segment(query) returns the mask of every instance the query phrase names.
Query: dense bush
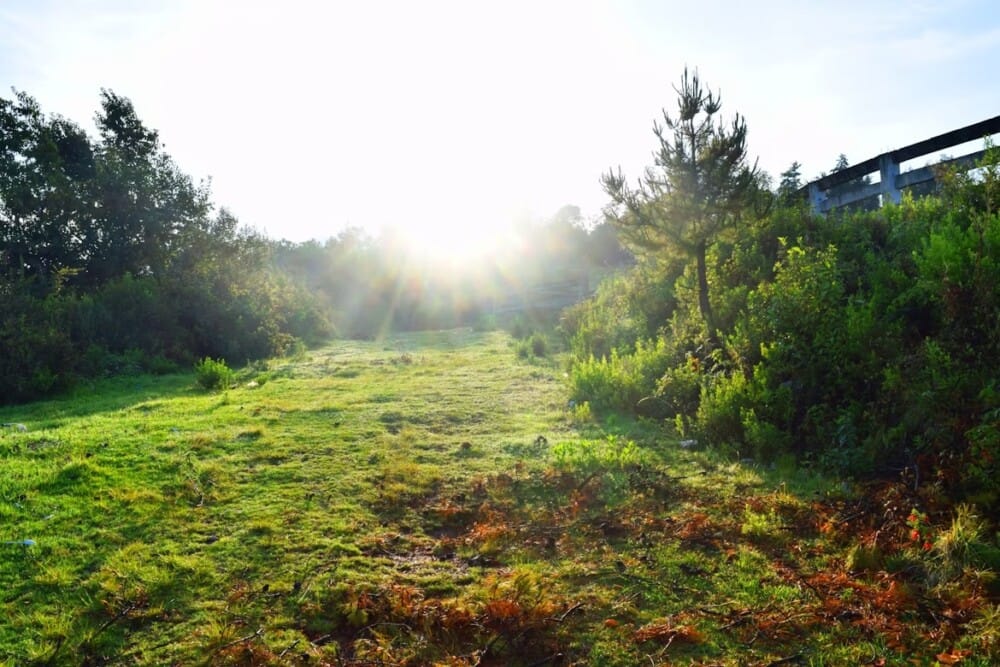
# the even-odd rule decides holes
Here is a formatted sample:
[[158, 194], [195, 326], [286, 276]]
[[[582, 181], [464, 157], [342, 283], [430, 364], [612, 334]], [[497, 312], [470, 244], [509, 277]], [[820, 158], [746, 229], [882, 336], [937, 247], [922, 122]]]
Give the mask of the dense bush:
[[637, 411], [641, 400], [649, 396], [670, 365], [671, 358], [666, 341], [661, 338], [653, 341], [636, 341], [634, 353], [621, 354], [614, 348], [608, 356], [597, 358], [592, 355], [577, 361], [571, 369], [570, 376], [572, 399], [579, 402], [588, 401], [595, 409], [604, 410], [613, 409], [627, 411]]
[[643, 264], [607, 278], [599, 285], [596, 293], [590, 300], [566, 309], [560, 318], [560, 327], [570, 335], [570, 348], [578, 358], [593, 355], [598, 358], [608, 356], [614, 349], [623, 354], [634, 350], [636, 341], [654, 338], [658, 335], [664, 323], [675, 309], [674, 284], [680, 269], [676, 264], [671, 265]]
[[[737, 233], [717, 241], [709, 250], [709, 272], [720, 342], [711, 346], [698, 312], [691, 270], [673, 276], [666, 313], [647, 307], [625, 308], [621, 295], [642, 292], [643, 283], [636, 273], [618, 278], [594, 299], [570, 312], [562, 324], [573, 343], [572, 392], [577, 401], [587, 400], [594, 408], [643, 412], [644, 407], [673, 422], [683, 434], [763, 460], [788, 452], [849, 474], [893, 472], [908, 468], [952, 495], [995, 507], [1000, 444], [1000, 185], [997, 150], [990, 150], [978, 176], [943, 174], [940, 194], [877, 211], [816, 217], [800, 206], [782, 207], [745, 224]], [[655, 345], [646, 343], [649, 329], [659, 327]]]
[[66, 317], [65, 302], [54, 297], [40, 299], [31, 295], [31, 285], [0, 281], [0, 395], [7, 400], [30, 400], [67, 387], [72, 384], [79, 355], [64, 325]]
[[220, 389], [228, 389], [233, 383], [234, 373], [222, 359], [216, 360], [206, 357], [197, 362], [194, 367], [197, 382], [205, 389], [209, 390]]

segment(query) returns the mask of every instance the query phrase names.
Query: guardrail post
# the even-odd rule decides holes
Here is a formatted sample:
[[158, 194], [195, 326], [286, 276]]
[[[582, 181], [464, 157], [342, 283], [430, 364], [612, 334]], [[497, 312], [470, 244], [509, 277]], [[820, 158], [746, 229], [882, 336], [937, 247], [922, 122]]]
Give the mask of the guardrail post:
[[809, 184], [808, 189], [809, 200], [812, 210], [816, 214], [820, 214], [824, 212], [822, 208], [823, 194], [816, 183], [814, 182]]
[[879, 158], [882, 205], [885, 205], [890, 202], [898, 205], [901, 201], [901, 193], [896, 184], [896, 180], [900, 172], [900, 167], [890, 154], [884, 154]]

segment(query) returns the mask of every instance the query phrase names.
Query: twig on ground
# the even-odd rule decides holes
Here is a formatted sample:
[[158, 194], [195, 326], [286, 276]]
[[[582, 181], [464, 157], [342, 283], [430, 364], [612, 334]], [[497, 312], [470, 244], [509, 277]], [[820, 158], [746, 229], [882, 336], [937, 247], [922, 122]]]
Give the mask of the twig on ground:
[[296, 647], [300, 643], [300, 639], [296, 639], [286, 648], [279, 654], [279, 658], [283, 658], [286, 654]]
[[549, 620], [559, 623], [564, 622], [567, 617], [571, 614], [579, 610], [583, 607], [583, 602], [577, 602], [564, 611], [562, 614], [557, 617], [549, 617], [548, 621]]
[[254, 633], [237, 639], [227, 643], [217, 648], [215, 652], [218, 652], [235, 645], [248, 642], [260, 637], [263, 634], [264, 628], [260, 626]]

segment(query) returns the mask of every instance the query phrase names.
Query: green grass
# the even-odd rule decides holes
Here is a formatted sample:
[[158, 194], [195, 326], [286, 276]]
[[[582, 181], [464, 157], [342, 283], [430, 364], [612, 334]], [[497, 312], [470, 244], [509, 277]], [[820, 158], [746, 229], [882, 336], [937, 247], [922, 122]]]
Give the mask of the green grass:
[[[793, 656], [800, 664], [927, 663], [942, 651], [967, 650], [963, 664], [988, 664], [996, 648], [996, 613], [983, 583], [980, 608], [962, 607], [952, 579], [952, 607], [901, 574], [846, 572], [845, 561], [864, 534], [837, 523], [859, 496], [791, 465], [763, 471], [680, 448], [656, 426], [614, 419], [601, 423], [581, 409], [570, 410], [559, 359], [521, 357], [507, 335], [459, 330], [400, 336], [376, 343], [340, 342], [295, 360], [277, 360], [239, 371], [232, 389], [211, 394], [198, 387], [193, 374], [99, 382], [61, 400], [1, 409], [0, 421], [26, 425], [0, 433], [0, 540], [35, 542], [0, 545], [0, 659], [4, 664], [483, 664], [764, 664]], [[940, 631], [941, 612], [955, 608], [965, 614]], [[920, 566], [920, 554], [900, 551], [899, 562]]]

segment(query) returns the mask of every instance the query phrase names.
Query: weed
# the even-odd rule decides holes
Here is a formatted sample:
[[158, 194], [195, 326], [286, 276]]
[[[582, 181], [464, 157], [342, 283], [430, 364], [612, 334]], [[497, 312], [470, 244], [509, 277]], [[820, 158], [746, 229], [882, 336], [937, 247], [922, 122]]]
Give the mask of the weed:
[[584, 425], [592, 423], [594, 419], [589, 402], [584, 400], [582, 403], [573, 403], [570, 408], [570, 417], [572, 422], [577, 425]]
[[1000, 550], [986, 542], [984, 522], [971, 506], [962, 504], [956, 507], [955, 515], [949, 528], [940, 532], [931, 542], [929, 536], [925, 536], [923, 544], [926, 551], [930, 551], [930, 575], [932, 583], [950, 582], [960, 576], [967, 568], [985, 566], [995, 568], [1000, 564]]
[[968, 644], [973, 646], [984, 658], [996, 660], [1000, 660], [1000, 604], [987, 604], [980, 609], [968, 625], [969, 635]]
[[777, 539], [781, 537], [783, 528], [783, 523], [780, 517], [773, 508], [763, 512], [754, 510], [747, 506], [744, 511], [744, 520], [740, 529], [742, 534], [751, 537], [770, 539]]
[[874, 572], [878, 571], [884, 567], [885, 559], [885, 555], [883, 551], [876, 546], [856, 545], [849, 551], [846, 560], [846, 566], [849, 572]]
[[602, 439], [590, 440], [563, 441], [553, 446], [552, 455], [558, 465], [565, 467], [589, 471], [596, 468], [621, 467], [636, 461], [638, 450], [635, 442], [619, 436], [609, 435]]

